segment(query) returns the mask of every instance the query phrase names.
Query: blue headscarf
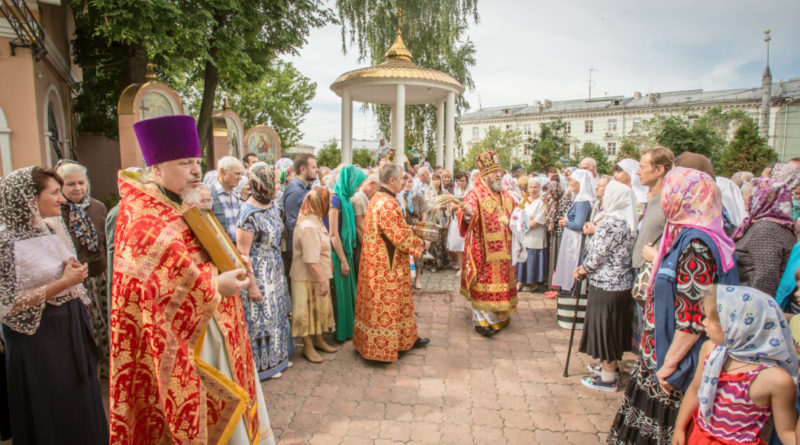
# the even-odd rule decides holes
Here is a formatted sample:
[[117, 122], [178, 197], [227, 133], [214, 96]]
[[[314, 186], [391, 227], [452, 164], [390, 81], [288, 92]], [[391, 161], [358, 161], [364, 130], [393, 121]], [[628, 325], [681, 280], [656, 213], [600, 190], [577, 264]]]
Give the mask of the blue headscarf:
[[728, 357], [741, 362], [778, 366], [786, 370], [796, 382], [798, 374], [798, 360], [789, 326], [782, 311], [772, 297], [758, 290], [744, 286], [718, 285], [716, 305], [725, 340], [725, 345], [716, 345], [707, 358], [698, 394], [699, 406], [699, 413], [704, 419], [708, 419], [712, 412], [719, 376]]

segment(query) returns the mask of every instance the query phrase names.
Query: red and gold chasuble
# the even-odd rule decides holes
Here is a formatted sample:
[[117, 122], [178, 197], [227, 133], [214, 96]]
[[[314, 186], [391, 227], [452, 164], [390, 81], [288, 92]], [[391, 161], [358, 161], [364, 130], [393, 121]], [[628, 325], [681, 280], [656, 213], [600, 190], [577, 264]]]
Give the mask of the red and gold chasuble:
[[457, 212], [460, 234], [465, 237], [464, 268], [461, 279], [461, 293], [472, 302], [472, 306], [475, 310], [505, 312], [509, 315], [515, 312], [517, 303], [516, 272], [511, 262], [511, 232], [509, 226], [510, 216], [514, 204], [509, 194], [504, 191], [499, 194], [491, 191], [481, 177], [476, 182], [474, 188], [467, 193], [464, 199], [474, 210], [474, 215], [467, 225], [464, 220], [462, 211]]
[[[423, 241], [414, 235], [412, 229], [406, 222], [396, 197], [382, 189], [370, 200], [365, 217], [365, 232], [363, 240], [357, 285], [353, 339], [354, 346], [365, 359], [388, 362], [397, 361], [398, 352], [411, 349], [417, 338], [417, 328], [414, 311], [410, 274], [409, 255], [420, 257], [424, 247]], [[393, 259], [389, 255], [386, 240], [394, 246]]]
[[[250, 442], [255, 443], [259, 435], [256, 399], [255, 372], [241, 303], [239, 297], [222, 297], [216, 290], [218, 272], [182, 218], [180, 207], [167, 199], [154, 184], [143, 184], [136, 173], [120, 172], [119, 185], [121, 200], [116, 227], [112, 293], [110, 387], [110, 444], [225, 444], [239, 423], [244, 420]], [[200, 358], [206, 327], [213, 316], [225, 340], [225, 347], [233, 376], [232, 380]]]

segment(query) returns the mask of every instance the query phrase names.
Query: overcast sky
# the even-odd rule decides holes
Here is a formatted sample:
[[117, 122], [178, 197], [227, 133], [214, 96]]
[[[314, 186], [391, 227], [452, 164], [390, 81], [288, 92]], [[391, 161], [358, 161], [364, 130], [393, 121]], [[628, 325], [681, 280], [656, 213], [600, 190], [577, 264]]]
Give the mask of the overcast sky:
[[[480, 23], [470, 26], [468, 37], [475, 43], [477, 62], [472, 72], [476, 90], [464, 93], [472, 108], [529, 103], [544, 99], [559, 100], [588, 97], [590, 67], [592, 71], [592, 97], [607, 95], [632, 95], [636, 90], [643, 93], [695, 89], [753, 88], [760, 85], [766, 58], [766, 46], [763, 40], [764, 29], [771, 28], [770, 65], [774, 81], [800, 77], [800, 0], [753, 1], [743, 0], [614, 0], [598, 1], [480, 0], [479, 5]], [[312, 108], [301, 128], [304, 133], [303, 142], [318, 147], [328, 140], [340, 137], [341, 102], [329, 86], [341, 73], [363, 67], [352, 53], [342, 54], [341, 27], [330, 26], [313, 32], [299, 56], [291, 59], [302, 73], [317, 83], [317, 93], [311, 104]], [[354, 104], [354, 138], [374, 138], [377, 126], [372, 114], [361, 112], [358, 104]]]

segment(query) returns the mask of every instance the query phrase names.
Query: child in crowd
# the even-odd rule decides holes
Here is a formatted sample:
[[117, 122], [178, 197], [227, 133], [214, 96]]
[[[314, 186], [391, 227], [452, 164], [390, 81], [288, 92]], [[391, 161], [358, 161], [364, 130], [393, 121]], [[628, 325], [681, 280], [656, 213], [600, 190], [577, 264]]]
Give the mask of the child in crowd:
[[[774, 415], [775, 429], [784, 445], [795, 444], [794, 432], [796, 420], [795, 405], [798, 370], [798, 360], [788, 322], [772, 297], [755, 289], [743, 286], [720, 285], [711, 287], [704, 301], [705, 315], [704, 323], [709, 340], [701, 347], [700, 356], [706, 358], [698, 367], [682, 402], [676, 422], [672, 445], [693, 444], [762, 444], [761, 431], [770, 416]], [[686, 428], [691, 418], [693, 422], [687, 433]]]

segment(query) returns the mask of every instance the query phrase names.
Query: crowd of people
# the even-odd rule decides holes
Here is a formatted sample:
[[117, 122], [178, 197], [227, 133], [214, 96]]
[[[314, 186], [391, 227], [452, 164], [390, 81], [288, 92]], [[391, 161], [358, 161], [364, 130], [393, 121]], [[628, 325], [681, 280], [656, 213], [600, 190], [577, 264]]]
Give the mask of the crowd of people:
[[[666, 146], [643, 150], [640, 159], [617, 160], [611, 176], [598, 174], [596, 161], [585, 157], [577, 167], [545, 172], [505, 171], [496, 152], [480, 153], [471, 172], [454, 172], [424, 164], [400, 167], [383, 150], [373, 166], [319, 167], [310, 153], [266, 165], [254, 155], [218, 159], [214, 170], [201, 177], [201, 150], [193, 117], [169, 116], [140, 121], [134, 127], [147, 169], [134, 168], [119, 172], [120, 203], [109, 211], [92, 196], [86, 167], [62, 160], [54, 170], [38, 167], [18, 169], [0, 180], [0, 317], [3, 323], [3, 381], [7, 383], [7, 410], [0, 410], [0, 437], [19, 443], [274, 443], [260, 382], [290, 372], [295, 348], [311, 363], [322, 363], [348, 340], [364, 359], [392, 363], [408, 350], [429, 344], [417, 331], [413, 293], [425, 271], [446, 271], [460, 278], [460, 292], [471, 304], [473, 328], [481, 335], [492, 337], [510, 324], [520, 292], [543, 293], [545, 298], [587, 301], [579, 350], [594, 359], [581, 383], [592, 390], [618, 392], [623, 371], [630, 376], [607, 442], [620, 444], [757, 443], [769, 423], [776, 441], [795, 444], [798, 361], [795, 345], [800, 335], [800, 242], [800, 159], [770, 166], [758, 176], [742, 171], [730, 178], [717, 177], [707, 157], [687, 152], [676, 158]], [[215, 216], [227, 241], [246, 262], [242, 268], [218, 270], [182, 214], [193, 206]], [[109, 420], [103, 408], [100, 383], [109, 380]], [[625, 352], [637, 354], [631, 370], [621, 366]]]

